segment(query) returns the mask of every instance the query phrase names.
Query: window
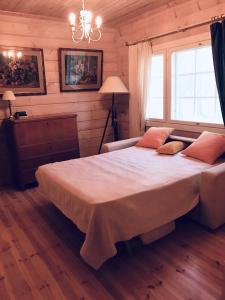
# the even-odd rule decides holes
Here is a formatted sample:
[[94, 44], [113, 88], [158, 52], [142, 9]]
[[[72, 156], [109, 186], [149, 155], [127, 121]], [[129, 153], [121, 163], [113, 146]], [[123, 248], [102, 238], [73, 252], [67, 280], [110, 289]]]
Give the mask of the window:
[[181, 51], [172, 52], [171, 64], [172, 70], [171, 97], [172, 95], [171, 104], [171, 116], [172, 120], [199, 122], [218, 124], [223, 124], [222, 118], [216, 85], [214, 71], [211, 46], [203, 46]]
[[158, 119], [163, 119], [164, 115], [164, 83], [164, 57], [163, 53], [158, 55], [153, 55], [152, 58], [151, 70], [150, 81], [150, 93], [149, 100], [147, 104], [147, 111], [146, 116], [149, 120], [149, 118]]

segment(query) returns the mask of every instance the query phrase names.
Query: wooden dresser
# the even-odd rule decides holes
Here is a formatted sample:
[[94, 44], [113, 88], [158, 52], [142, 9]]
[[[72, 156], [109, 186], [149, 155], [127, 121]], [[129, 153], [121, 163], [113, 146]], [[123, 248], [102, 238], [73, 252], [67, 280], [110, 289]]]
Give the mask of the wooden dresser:
[[22, 119], [10, 119], [5, 121], [6, 134], [8, 138], [11, 153], [14, 178], [16, 183], [19, 188], [23, 189], [30, 184], [36, 182], [35, 173], [38, 167], [45, 164], [77, 158], [80, 156], [77, 128], [77, 116], [74, 114], [56, 114], [58, 115], [53, 115], [34, 117], [30, 117]]

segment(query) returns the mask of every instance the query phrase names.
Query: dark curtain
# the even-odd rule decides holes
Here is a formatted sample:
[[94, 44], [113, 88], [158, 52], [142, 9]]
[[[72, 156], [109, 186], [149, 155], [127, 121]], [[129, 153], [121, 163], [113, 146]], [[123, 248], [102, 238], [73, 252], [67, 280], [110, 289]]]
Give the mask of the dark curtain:
[[212, 48], [214, 65], [216, 81], [219, 96], [224, 124], [225, 126], [225, 19], [224, 21], [211, 24], [210, 28], [211, 32]]

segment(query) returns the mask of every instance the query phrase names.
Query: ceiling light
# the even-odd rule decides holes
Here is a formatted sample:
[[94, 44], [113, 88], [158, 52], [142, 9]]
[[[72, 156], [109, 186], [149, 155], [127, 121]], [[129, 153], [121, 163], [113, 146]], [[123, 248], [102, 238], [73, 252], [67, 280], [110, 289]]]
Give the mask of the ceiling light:
[[102, 18], [98, 15], [95, 19], [95, 26], [92, 25], [92, 23], [93, 15], [91, 11], [85, 10], [84, 1], [85, 0], [82, 0], [82, 10], [80, 11], [80, 15], [78, 21], [77, 20], [76, 15], [72, 12], [69, 16], [69, 21], [71, 29], [72, 38], [73, 42], [78, 43], [85, 40], [89, 43], [92, 41], [99, 41], [101, 38], [101, 33], [100, 29], [102, 24]]

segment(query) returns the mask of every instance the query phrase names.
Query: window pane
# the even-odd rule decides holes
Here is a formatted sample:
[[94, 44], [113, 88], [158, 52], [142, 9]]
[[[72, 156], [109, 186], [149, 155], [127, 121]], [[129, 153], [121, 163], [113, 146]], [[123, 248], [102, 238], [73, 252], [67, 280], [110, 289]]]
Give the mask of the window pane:
[[151, 81], [150, 84], [151, 88], [150, 91], [150, 95], [151, 99], [156, 98], [163, 98], [163, 92], [162, 83], [162, 79], [158, 77], [151, 77]]
[[186, 50], [174, 52], [172, 55], [172, 94], [171, 92], [172, 100], [172, 119], [176, 120], [185, 121], [203, 122], [208, 123], [222, 124], [222, 118], [216, 85], [213, 64], [212, 53], [211, 46], [205, 46]]
[[195, 69], [195, 68], [194, 51], [192, 50], [185, 50], [187, 51], [182, 51], [174, 53], [173, 59], [175, 63], [174, 65], [176, 74], [178, 75], [194, 73]]
[[201, 122], [214, 123], [215, 123], [215, 115], [220, 124], [221, 123], [223, 122], [221, 112], [219, 109], [219, 115], [218, 112], [218, 107], [215, 102], [215, 100], [216, 99], [212, 98], [207, 99], [197, 98], [197, 108], [199, 116], [201, 116]]
[[195, 77], [196, 81], [196, 97], [203, 97], [207, 98], [211, 97], [215, 97], [217, 92], [215, 81], [215, 78], [213, 73], [204, 73], [198, 74], [197, 72]]
[[159, 55], [153, 55], [152, 58], [152, 63], [151, 70], [152, 74], [156, 77], [159, 76], [157, 77], [162, 77], [163, 65], [163, 55], [161, 54]]
[[174, 112], [173, 118], [176, 120], [181, 120], [192, 121], [194, 110], [194, 98], [177, 98], [179, 99], [178, 103], [180, 104], [178, 105], [177, 105], [176, 109]]
[[[210, 46], [206, 46], [208, 47], [201, 47], [196, 49], [196, 70], [198, 73], [201, 72], [214, 72], [213, 60], [212, 55], [212, 50]], [[208, 63], [205, 63], [206, 62]]]
[[176, 76], [176, 92], [178, 97], [194, 97], [195, 83], [195, 79], [194, 75], [184, 75], [180, 76]]
[[161, 98], [152, 98], [151, 101], [151, 112], [149, 117], [158, 119], [162, 119], [163, 117], [162, 108], [163, 110], [163, 99]]
[[162, 54], [158, 55], [154, 55], [152, 58], [151, 70], [150, 81], [150, 92], [149, 99], [147, 104], [147, 108], [146, 117], [148, 118], [163, 119], [164, 109], [163, 111], [164, 93], [164, 65], [163, 67], [164, 62], [164, 58]]

